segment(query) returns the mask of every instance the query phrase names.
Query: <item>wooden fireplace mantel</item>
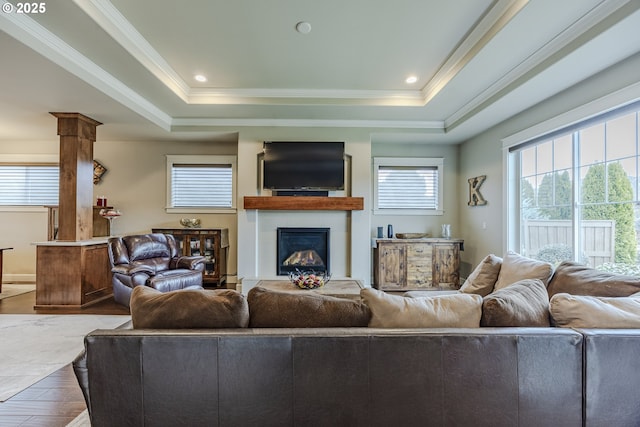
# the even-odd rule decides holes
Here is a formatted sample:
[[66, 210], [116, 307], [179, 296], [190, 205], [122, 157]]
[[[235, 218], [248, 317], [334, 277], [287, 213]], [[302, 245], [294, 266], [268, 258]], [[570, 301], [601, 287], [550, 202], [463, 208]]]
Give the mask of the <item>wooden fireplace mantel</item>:
[[360, 210], [364, 210], [364, 201], [363, 197], [334, 197], [312, 196], [244, 196], [244, 209], [269, 210], [341, 210], [345, 211]]

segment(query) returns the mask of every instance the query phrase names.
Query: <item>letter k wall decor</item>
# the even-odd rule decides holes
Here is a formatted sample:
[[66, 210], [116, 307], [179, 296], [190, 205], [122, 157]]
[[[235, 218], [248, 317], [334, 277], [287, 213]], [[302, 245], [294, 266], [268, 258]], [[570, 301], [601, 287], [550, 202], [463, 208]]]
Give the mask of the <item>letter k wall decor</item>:
[[468, 206], [480, 206], [488, 204], [480, 192], [480, 188], [486, 179], [486, 175], [482, 175], [468, 179], [469, 187], [469, 197]]

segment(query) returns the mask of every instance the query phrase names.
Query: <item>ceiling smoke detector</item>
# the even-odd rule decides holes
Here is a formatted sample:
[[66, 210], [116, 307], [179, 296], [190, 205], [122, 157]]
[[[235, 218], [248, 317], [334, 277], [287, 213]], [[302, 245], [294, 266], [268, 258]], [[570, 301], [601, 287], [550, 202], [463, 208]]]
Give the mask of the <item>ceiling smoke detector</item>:
[[311, 24], [307, 22], [303, 21], [296, 23], [296, 31], [297, 31], [302, 34], [306, 34], [310, 33], [311, 29]]

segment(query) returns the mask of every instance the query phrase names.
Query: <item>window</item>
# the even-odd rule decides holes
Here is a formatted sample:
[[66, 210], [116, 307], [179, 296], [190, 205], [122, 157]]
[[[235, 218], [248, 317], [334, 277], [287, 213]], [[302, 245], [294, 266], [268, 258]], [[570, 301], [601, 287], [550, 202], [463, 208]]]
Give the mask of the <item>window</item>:
[[379, 157], [374, 159], [374, 212], [388, 214], [442, 215], [442, 182], [443, 158], [385, 158]]
[[0, 205], [5, 206], [34, 206], [57, 205], [59, 194], [59, 166], [51, 164], [0, 164]]
[[564, 260], [574, 260], [602, 270], [640, 275], [639, 258], [640, 205], [639, 192], [640, 145], [639, 136], [640, 102], [596, 117], [551, 134], [510, 148], [510, 159], [517, 178], [517, 200], [512, 200], [509, 206], [517, 206], [515, 219], [517, 226], [512, 229], [510, 238], [522, 254], [556, 264]]
[[172, 155], [167, 157], [167, 190], [168, 208], [175, 212], [199, 212], [215, 210], [225, 210], [235, 209], [235, 182], [236, 156], [190, 156]]

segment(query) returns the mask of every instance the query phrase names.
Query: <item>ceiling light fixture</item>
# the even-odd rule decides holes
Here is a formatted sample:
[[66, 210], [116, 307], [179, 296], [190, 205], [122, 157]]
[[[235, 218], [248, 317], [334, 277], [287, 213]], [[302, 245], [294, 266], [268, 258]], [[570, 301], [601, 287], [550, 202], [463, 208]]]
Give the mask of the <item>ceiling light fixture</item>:
[[405, 82], [408, 84], [413, 84], [417, 82], [418, 80], [419, 79], [415, 76], [410, 76], [406, 78]]
[[207, 78], [203, 75], [198, 74], [194, 76], [194, 79], [199, 82], [206, 82], [207, 80]]
[[311, 24], [307, 22], [303, 21], [296, 23], [296, 31], [297, 31], [302, 34], [306, 34], [310, 33], [311, 29]]

